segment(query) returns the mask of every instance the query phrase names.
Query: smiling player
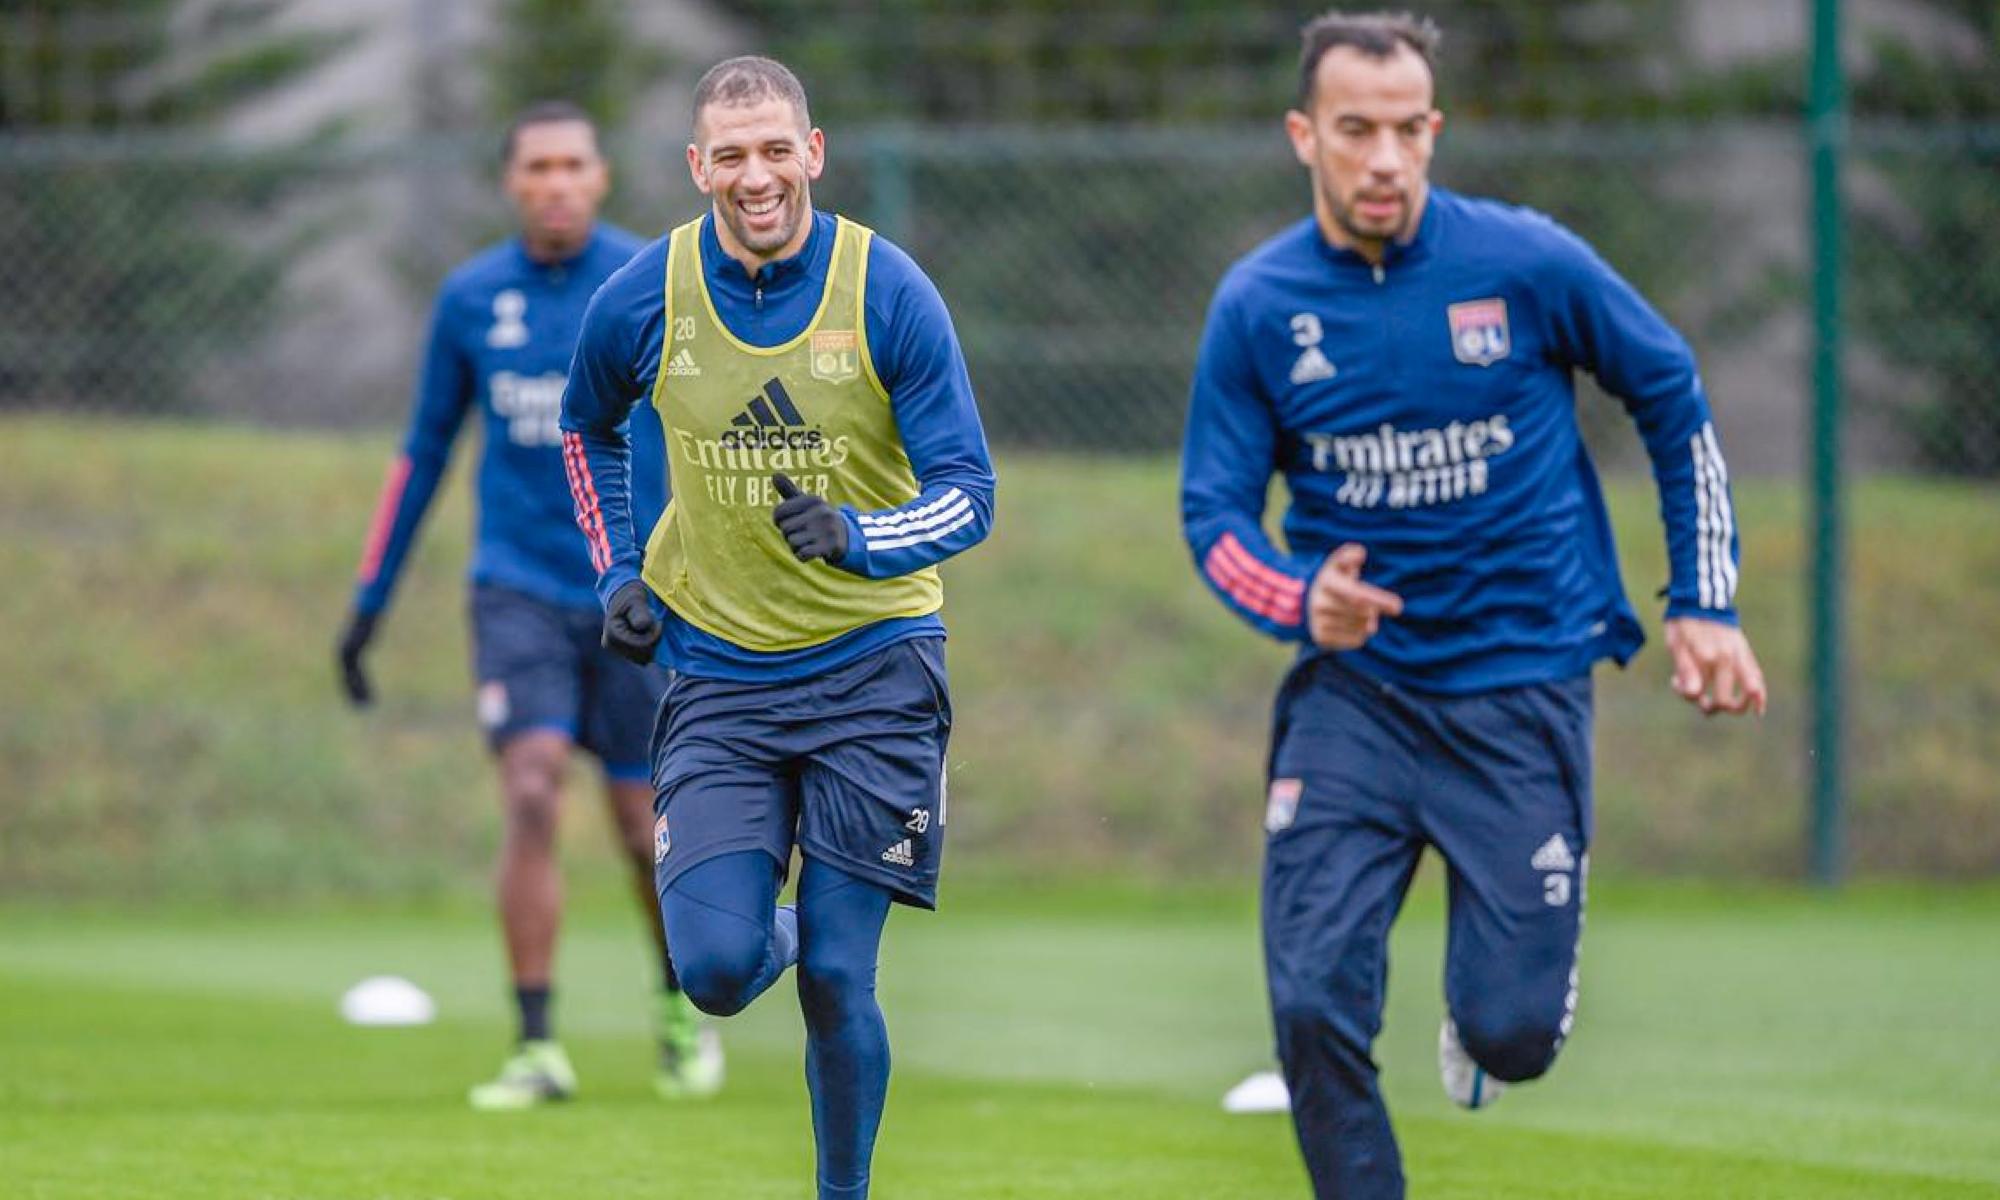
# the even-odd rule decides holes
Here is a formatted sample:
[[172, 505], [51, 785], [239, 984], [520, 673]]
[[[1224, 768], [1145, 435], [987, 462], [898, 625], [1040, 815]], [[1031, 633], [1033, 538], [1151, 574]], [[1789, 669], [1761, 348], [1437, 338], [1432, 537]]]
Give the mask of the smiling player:
[[[879, 940], [892, 902], [933, 908], [947, 817], [943, 757], [952, 719], [943, 663], [939, 563], [983, 540], [991, 520], [994, 479], [962, 353], [939, 293], [904, 252], [851, 221], [813, 210], [809, 188], [824, 170], [825, 142], [794, 74], [772, 60], [747, 56], [711, 68], [696, 88], [688, 166], [712, 211], [641, 251], [592, 301], [564, 404], [578, 520], [590, 537], [606, 609], [605, 643], [644, 663], [664, 644], [675, 670], [653, 738], [658, 896], [683, 984], [700, 1008], [719, 1016], [739, 1012], [796, 960], [821, 1199], [864, 1197], [890, 1070], [886, 1027], [874, 993]], [[649, 399], [664, 424], [675, 497], [641, 554], [627, 490], [638, 482], [621, 427], [637, 402]], [[804, 857], [796, 909], [774, 907], [794, 845]]]

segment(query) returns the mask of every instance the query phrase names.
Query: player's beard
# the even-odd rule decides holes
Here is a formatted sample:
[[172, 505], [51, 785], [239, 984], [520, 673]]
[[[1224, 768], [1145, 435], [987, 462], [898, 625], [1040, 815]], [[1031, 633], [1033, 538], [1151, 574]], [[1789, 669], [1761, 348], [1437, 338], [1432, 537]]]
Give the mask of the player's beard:
[[779, 209], [782, 218], [774, 228], [760, 231], [752, 228], [747, 215], [740, 210], [735, 199], [716, 206], [736, 241], [747, 250], [759, 256], [771, 255], [784, 248], [796, 236], [808, 207], [807, 191], [804, 186], [788, 186], [780, 192]]
[[1412, 197], [1407, 190], [1399, 191], [1396, 197], [1399, 208], [1398, 215], [1390, 226], [1362, 222], [1355, 212], [1355, 204], [1344, 201], [1330, 190], [1326, 190], [1325, 199], [1337, 225], [1354, 240], [1382, 244], [1407, 238], [1414, 205]]

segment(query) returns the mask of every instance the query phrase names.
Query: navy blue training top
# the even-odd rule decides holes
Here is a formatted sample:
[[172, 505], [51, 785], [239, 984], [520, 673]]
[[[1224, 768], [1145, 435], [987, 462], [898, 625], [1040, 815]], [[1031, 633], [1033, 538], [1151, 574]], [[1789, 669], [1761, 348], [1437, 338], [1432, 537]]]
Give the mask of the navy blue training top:
[[[1573, 372], [1585, 369], [1624, 403], [1642, 435], [1658, 486], [1671, 567], [1665, 614], [1735, 622], [1738, 547], [1726, 470], [1693, 356], [1685, 341], [1581, 239], [1540, 213], [1433, 187], [1411, 241], [1389, 246], [1380, 266], [1329, 243], [1311, 217], [1286, 229], [1235, 264], [1216, 289], [1198, 357], [1184, 446], [1182, 504], [1185, 533], [1201, 577], [1230, 608], [1266, 634], [1311, 646], [1303, 603], [1309, 582], [1333, 548], [1352, 541], [1367, 549], [1363, 579], [1402, 595], [1406, 610], [1342, 660], [1371, 676], [1425, 690], [1461, 694], [1580, 675], [1601, 657], [1627, 662], [1644, 638], [1623, 588], [1604, 501], [1576, 421]], [[1272, 473], [1283, 474], [1290, 496], [1280, 550], [1261, 525]]]
[[[543, 263], [532, 259], [518, 238], [487, 248], [448, 275], [435, 302], [414, 408], [402, 453], [392, 466], [376, 509], [358, 572], [355, 607], [370, 615], [384, 609], [447, 465], [453, 445], [469, 411], [480, 411], [483, 442], [477, 474], [474, 546], [469, 569], [471, 581], [515, 589], [554, 605], [591, 610], [598, 606], [588, 546], [575, 521], [557, 421], [567, 372], [590, 297], [643, 243], [634, 235], [600, 223], [581, 252], [563, 262]], [[649, 410], [631, 423], [635, 457], [654, 467], [643, 470], [632, 502], [639, 512], [656, 515], [665, 505], [664, 451], [658, 421]]]

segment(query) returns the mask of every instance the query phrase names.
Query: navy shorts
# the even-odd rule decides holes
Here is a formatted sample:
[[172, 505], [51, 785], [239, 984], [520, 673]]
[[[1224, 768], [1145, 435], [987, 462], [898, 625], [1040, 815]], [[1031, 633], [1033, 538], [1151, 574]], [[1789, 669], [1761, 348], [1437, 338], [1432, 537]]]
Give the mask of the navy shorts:
[[1439, 850], [1447, 866], [1449, 917], [1445, 988], [1448, 1004], [1461, 1025], [1543, 1031], [1534, 1053], [1553, 1058], [1574, 1017], [1576, 956], [1591, 828], [1591, 679], [1577, 678], [1462, 696], [1419, 693], [1357, 673], [1328, 656], [1302, 660], [1279, 691], [1266, 812], [1267, 846], [1263, 900], [1267, 967], [1274, 1005], [1331, 1004], [1357, 1043], [1372, 1040], [1381, 1003], [1387, 932], [1426, 844]]
[[473, 587], [470, 604], [478, 717], [493, 750], [522, 733], [538, 730], [560, 731], [601, 760], [609, 778], [637, 782], [649, 778], [647, 747], [653, 715], [667, 682], [667, 671], [657, 666], [639, 667], [600, 647], [602, 616], [597, 610], [562, 607], [508, 588], [482, 584]]
[[803, 854], [882, 885], [903, 903], [934, 909], [946, 818], [945, 759], [951, 716], [941, 637], [923, 637], [898, 642], [816, 677], [776, 683], [751, 683], [675, 674], [660, 707], [652, 742], [653, 781], [656, 788], [656, 883], [662, 891], [682, 872], [717, 855], [760, 848], [787, 870], [794, 843]]

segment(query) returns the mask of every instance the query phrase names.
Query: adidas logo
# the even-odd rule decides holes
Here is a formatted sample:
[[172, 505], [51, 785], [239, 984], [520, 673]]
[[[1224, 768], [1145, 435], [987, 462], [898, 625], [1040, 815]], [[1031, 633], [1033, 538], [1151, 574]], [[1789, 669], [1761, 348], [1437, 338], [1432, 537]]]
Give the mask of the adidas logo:
[[1555, 834], [1541, 846], [1531, 858], [1531, 869], [1546, 872], [1557, 872], [1574, 870], [1576, 863], [1568, 846], [1561, 834]]
[[905, 839], [883, 851], [881, 860], [896, 866], [907, 867], [913, 866], [914, 862], [913, 848], [911, 840]]
[[734, 450], [755, 449], [817, 450], [825, 443], [821, 429], [809, 428], [780, 380], [774, 377], [765, 384], [763, 390], [749, 402], [744, 411], [733, 419], [720, 440], [723, 447]]
[[845, 464], [850, 452], [850, 435], [829, 436], [821, 427], [809, 426], [781, 380], [773, 376], [713, 438], [702, 438], [676, 430], [677, 454], [701, 470], [764, 473], [812, 468], [831, 469]]
[[690, 349], [683, 347], [672, 355], [666, 366], [666, 374], [670, 377], [697, 377], [702, 374], [701, 369], [694, 362]]
[[1337, 373], [1336, 367], [1316, 345], [1309, 345], [1300, 355], [1290, 370], [1289, 379], [1293, 385], [1300, 385], [1334, 378]]
[[791, 399], [781, 380], [775, 377], [766, 382], [761, 393], [751, 400], [743, 413], [733, 419], [732, 425], [739, 428], [788, 426], [799, 427], [806, 423]]

